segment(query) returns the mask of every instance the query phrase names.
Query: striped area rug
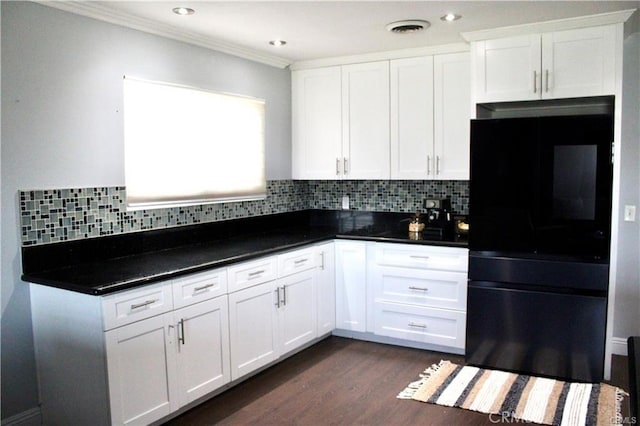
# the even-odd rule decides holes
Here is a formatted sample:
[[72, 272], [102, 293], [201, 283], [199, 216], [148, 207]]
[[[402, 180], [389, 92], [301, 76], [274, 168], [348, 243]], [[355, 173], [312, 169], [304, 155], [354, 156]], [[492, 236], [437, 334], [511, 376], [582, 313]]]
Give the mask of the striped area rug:
[[401, 399], [412, 399], [439, 405], [461, 408], [489, 414], [492, 421], [499, 423], [519, 421], [551, 425], [622, 425], [621, 402], [626, 393], [621, 389], [605, 384], [572, 383], [469, 366], [462, 366], [446, 361], [442, 361], [424, 371], [420, 380], [412, 383], [397, 396]]

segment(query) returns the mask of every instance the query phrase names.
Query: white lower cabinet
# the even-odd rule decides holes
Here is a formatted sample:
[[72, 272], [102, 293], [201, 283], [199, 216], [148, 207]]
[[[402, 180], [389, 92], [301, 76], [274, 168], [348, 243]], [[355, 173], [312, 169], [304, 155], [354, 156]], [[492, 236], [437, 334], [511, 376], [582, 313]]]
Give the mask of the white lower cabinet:
[[366, 296], [367, 279], [366, 242], [357, 241], [339, 240], [335, 242], [336, 276], [336, 329], [360, 332], [366, 332], [367, 301]]
[[334, 242], [318, 245], [316, 249], [318, 260], [318, 266], [316, 270], [317, 329], [317, 335], [320, 336], [330, 333], [335, 329], [336, 319], [336, 304], [335, 265], [335, 253]]
[[278, 333], [276, 305], [278, 301], [275, 282], [271, 281], [229, 294], [229, 317], [231, 360], [231, 379], [235, 380], [259, 368], [268, 364], [278, 358]]
[[443, 271], [427, 269], [414, 269], [403, 267], [373, 267], [370, 280], [372, 284], [374, 295], [376, 301], [388, 301], [396, 303], [462, 311], [466, 310], [466, 296], [467, 274], [463, 272]]
[[367, 255], [368, 262], [370, 301], [372, 311], [369, 316], [374, 334], [378, 335], [459, 349], [464, 348], [466, 321], [467, 249], [461, 248], [375, 243], [369, 246]]
[[374, 306], [374, 333], [383, 336], [455, 348], [464, 348], [465, 340], [466, 314], [462, 311], [430, 308], [422, 306], [401, 304], [385, 302], [376, 302]]
[[108, 365], [109, 391], [112, 424], [148, 424], [169, 414], [177, 408], [176, 388], [176, 352], [173, 347], [176, 335], [171, 313], [167, 313], [105, 332]]
[[40, 285], [31, 285], [32, 316], [43, 421], [47, 424], [143, 425], [156, 422], [231, 382], [259, 369], [337, 329], [365, 336], [376, 335], [460, 349], [464, 344], [467, 249], [342, 240], [302, 248], [172, 280], [98, 297]]
[[146, 424], [162, 418], [179, 408], [220, 387], [230, 381], [229, 358], [227, 296], [220, 297], [188, 306], [184, 308], [113, 329], [105, 332], [112, 424]]
[[[238, 379], [274, 361], [280, 357], [317, 338], [316, 265], [315, 249], [312, 247], [295, 250], [276, 256], [263, 258], [250, 262], [257, 265], [278, 264], [277, 279], [265, 282], [267, 278], [255, 279], [252, 286], [229, 294], [229, 318], [232, 380]], [[234, 268], [242, 269], [244, 264], [237, 264]]]
[[186, 307], [174, 312], [174, 322], [177, 326], [177, 377], [178, 389], [177, 394], [179, 405], [183, 406], [221, 387], [231, 381], [230, 366], [228, 306], [227, 295]]
[[283, 278], [278, 281], [280, 300], [277, 314], [279, 327], [280, 345], [280, 353], [285, 354], [313, 340], [316, 336], [316, 318], [317, 314], [315, 294], [315, 275], [313, 269]]

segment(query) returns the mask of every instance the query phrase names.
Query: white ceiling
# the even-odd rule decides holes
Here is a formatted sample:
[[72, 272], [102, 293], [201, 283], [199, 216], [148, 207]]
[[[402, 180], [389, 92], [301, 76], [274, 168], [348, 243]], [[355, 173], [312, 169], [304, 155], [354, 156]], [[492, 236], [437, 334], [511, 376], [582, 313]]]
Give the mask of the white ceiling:
[[[44, 4], [139, 29], [246, 56], [263, 57], [264, 61], [283, 66], [295, 62], [324, 58], [464, 42], [459, 33], [630, 9], [640, 8], [640, 1], [351, 1], [175, 1], [95, 1], [89, 2], [42, 2]], [[389, 33], [384, 27], [390, 22], [407, 19], [423, 19], [431, 22], [431, 26], [427, 31], [405, 34]], [[175, 6], [191, 7], [196, 11], [192, 16], [181, 16], [171, 13]], [[439, 20], [448, 11], [464, 16], [461, 20], [449, 23]], [[269, 40], [284, 39], [288, 44], [277, 48], [269, 45]]]

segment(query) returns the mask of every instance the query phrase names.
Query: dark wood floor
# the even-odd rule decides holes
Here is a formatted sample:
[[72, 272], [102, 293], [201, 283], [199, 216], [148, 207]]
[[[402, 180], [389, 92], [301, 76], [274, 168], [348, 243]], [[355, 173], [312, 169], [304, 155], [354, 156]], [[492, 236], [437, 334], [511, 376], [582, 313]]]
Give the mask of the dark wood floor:
[[[460, 356], [334, 337], [331, 337], [270, 368], [172, 420], [166, 425], [210, 425], [215, 424], [252, 425], [411, 425], [494, 425], [488, 415], [455, 408], [442, 407], [410, 400], [400, 400], [395, 397], [409, 382], [414, 381], [426, 367], [443, 359], [463, 364], [465, 359]], [[611, 383], [628, 391], [626, 357], [614, 356]], [[628, 401], [624, 401], [623, 410], [628, 416]]]

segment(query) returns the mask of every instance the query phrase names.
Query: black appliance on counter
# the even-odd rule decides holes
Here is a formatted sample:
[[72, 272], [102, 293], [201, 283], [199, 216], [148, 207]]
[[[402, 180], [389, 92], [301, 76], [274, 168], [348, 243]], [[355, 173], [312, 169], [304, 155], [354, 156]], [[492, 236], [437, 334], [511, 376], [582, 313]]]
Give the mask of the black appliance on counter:
[[534, 117], [471, 120], [471, 158], [469, 240], [470, 253], [467, 315], [466, 360], [469, 364], [530, 374], [597, 383], [603, 379], [611, 215], [613, 118], [607, 114], [597, 115]]
[[442, 239], [451, 237], [453, 233], [453, 224], [451, 214], [451, 203], [449, 198], [430, 198], [424, 200], [424, 206], [426, 210], [425, 228], [423, 233], [426, 238], [437, 239]]

